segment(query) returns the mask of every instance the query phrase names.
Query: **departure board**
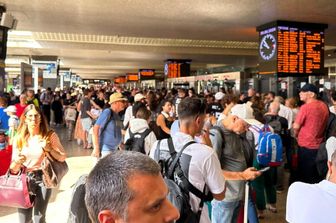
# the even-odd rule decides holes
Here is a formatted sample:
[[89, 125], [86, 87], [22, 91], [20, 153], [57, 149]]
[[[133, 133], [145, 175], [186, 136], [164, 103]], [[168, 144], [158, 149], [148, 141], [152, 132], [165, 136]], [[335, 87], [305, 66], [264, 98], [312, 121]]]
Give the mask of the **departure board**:
[[259, 74], [276, 74], [280, 77], [293, 76], [323, 75], [325, 70], [324, 67], [324, 30], [328, 26], [324, 24], [306, 23], [283, 21], [277, 21], [270, 24], [266, 27], [269, 24], [264, 25], [263, 28], [258, 28], [260, 40], [259, 41]]

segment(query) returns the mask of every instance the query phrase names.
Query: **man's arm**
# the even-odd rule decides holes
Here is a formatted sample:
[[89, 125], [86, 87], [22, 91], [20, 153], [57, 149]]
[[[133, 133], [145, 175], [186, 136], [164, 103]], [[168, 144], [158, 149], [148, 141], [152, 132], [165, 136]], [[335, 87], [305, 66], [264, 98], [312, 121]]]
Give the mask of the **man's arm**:
[[301, 125], [295, 122], [295, 124], [294, 122], [292, 129], [293, 127], [295, 137], [297, 137], [300, 129], [301, 127]]
[[93, 146], [94, 147], [93, 151], [91, 155], [92, 156], [99, 158], [100, 156], [99, 136], [99, 132], [100, 126], [96, 124], [93, 127], [93, 132], [92, 136]]
[[228, 180], [253, 180], [257, 177], [261, 175], [261, 172], [256, 170], [254, 167], [249, 167], [251, 168], [248, 168], [242, 172], [238, 172], [230, 171], [223, 170], [223, 174], [225, 179]]

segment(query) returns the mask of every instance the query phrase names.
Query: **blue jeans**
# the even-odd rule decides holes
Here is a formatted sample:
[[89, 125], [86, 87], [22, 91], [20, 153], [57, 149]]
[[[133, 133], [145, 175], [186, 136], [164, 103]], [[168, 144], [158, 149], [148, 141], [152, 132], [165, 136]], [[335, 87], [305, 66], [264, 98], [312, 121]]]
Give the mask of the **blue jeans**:
[[211, 202], [212, 206], [212, 213], [211, 215], [212, 223], [226, 223], [237, 222], [237, 219], [239, 211], [240, 201], [220, 201], [214, 200]]

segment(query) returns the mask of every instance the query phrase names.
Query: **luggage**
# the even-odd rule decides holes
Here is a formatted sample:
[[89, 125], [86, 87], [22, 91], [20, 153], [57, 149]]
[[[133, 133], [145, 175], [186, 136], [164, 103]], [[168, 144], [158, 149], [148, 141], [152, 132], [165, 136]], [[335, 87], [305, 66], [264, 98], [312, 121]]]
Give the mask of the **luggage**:
[[280, 135], [273, 133], [269, 131], [267, 125], [265, 125], [260, 131], [257, 148], [257, 162], [262, 166], [280, 166], [283, 160], [282, 161], [282, 156], [283, 148], [282, 141]]

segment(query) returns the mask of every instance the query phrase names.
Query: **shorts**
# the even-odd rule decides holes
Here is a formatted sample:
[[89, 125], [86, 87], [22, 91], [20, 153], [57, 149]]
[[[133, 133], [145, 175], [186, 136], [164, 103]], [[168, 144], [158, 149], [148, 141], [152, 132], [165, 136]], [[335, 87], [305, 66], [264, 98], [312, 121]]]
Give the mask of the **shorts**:
[[89, 132], [90, 129], [92, 124], [91, 118], [87, 117], [88, 118], [81, 119], [81, 123], [84, 131]]

